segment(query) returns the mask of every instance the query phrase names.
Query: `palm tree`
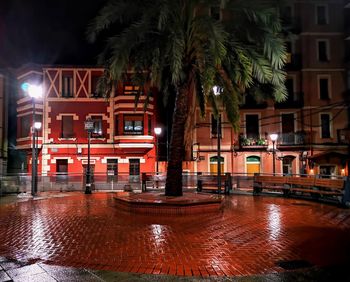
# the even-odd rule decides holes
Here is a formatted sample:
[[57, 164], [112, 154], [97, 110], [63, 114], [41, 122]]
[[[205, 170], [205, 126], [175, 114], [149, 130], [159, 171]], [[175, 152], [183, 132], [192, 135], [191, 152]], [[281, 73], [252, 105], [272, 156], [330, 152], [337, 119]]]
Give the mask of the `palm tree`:
[[[160, 89], [166, 101], [169, 95], [175, 95], [175, 106], [173, 117], [165, 194], [169, 196], [182, 196], [182, 162], [184, 158], [185, 132], [189, 132], [192, 125], [188, 120], [193, 116], [193, 110], [197, 103], [204, 116], [206, 103], [210, 104], [217, 116], [217, 102], [211, 88], [216, 84], [224, 89], [220, 97], [228, 118], [234, 128], [238, 129], [239, 117], [239, 104], [242, 96], [249, 87], [257, 96], [262, 92], [257, 85], [268, 85], [269, 95], [279, 101], [285, 97], [286, 91], [284, 85], [285, 74], [282, 70], [286, 57], [283, 41], [280, 33], [281, 29], [277, 8], [272, 1], [239, 0], [133, 0], [115, 0], [109, 2], [99, 13], [88, 28], [89, 40], [93, 41], [102, 34], [113, 33], [108, 38], [103, 52], [98, 59], [107, 67], [106, 76], [102, 88], [109, 96], [108, 82], [121, 79], [126, 70], [133, 68], [133, 78], [139, 82], [149, 81]], [[223, 19], [215, 19], [210, 16], [209, 7], [220, 6], [223, 12]]]

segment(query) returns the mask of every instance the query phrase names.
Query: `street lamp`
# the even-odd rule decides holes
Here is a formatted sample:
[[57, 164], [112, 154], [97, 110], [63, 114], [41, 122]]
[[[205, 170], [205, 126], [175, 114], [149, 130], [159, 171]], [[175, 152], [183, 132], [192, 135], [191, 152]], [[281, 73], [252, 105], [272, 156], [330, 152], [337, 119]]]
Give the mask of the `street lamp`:
[[26, 83], [22, 85], [22, 89], [25, 89], [28, 93], [32, 100], [32, 110], [33, 108], [32, 115], [32, 182], [31, 193], [33, 197], [36, 194], [37, 190], [37, 167], [36, 142], [36, 132], [41, 129], [41, 122], [36, 122], [35, 103], [35, 99], [39, 99], [42, 98], [43, 92], [42, 87], [41, 85], [37, 85]]
[[85, 130], [87, 130], [88, 134], [88, 162], [86, 172], [86, 179], [85, 194], [91, 194], [91, 180], [90, 173], [91, 175], [90, 162], [90, 145], [91, 133], [94, 129], [94, 124], [93, 120], [90, 117], [85, 121], [84, 126]]
[[273, 175], [275, 175], [275, 166], [276, 150], [275, 143], [278, 138], [278, 134], [274, 133], [272, 133], [271, 135], [270, 133], [270, 138], [272, 142], [273, 148], [272, 146], [273, 160]]
[[39, 132], [42, 127], [42, 123], [40, 122], [35, 122], [34, 125], [35, 134], [36, 138], [36, 142], [34, 142], [35, 152], [34, 164], [35, 170], [34, 179], [35, 183], [34, 188], [35, 193], [37, 192], [38, 174], [38, 168], [37, 170], [38, 164], [38, 156], [39, 158], [38, 151], [38, 142]]
[[[221, 134], [221, 125], [220, 114], [218, 114], [217, 121], [217, 165], [218, 189], [218, 193], [221, 194], [221, 146], [220, 142]], [[213, 86], [213, 92], [216, 97], [219, 97], [223, 89], [221, 87], [217, 86]]]
[[158, 137], [161, 133], [162, 132], [162, 128], [158, 127], [155, 127], [154, 130], [154, 132], [156, 136], [156, 175], [158, 175], [159, 169], [159, 152], [158, 148], [159, 146], [158, 141]]

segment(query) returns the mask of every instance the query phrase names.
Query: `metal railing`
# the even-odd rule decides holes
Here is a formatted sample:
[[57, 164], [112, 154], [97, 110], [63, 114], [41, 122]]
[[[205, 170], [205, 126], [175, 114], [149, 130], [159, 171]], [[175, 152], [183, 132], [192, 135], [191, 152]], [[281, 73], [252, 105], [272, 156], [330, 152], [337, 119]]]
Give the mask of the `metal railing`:
[[[140, 175], [130, 175], [127, 173], [121, 173], [112, 176], [105, 173], [95, 173], [92, 177], [92, 191], [159, 191], [164, 190], [166, 181], [166, 173], [143, 173]], [[38, 192], [61, 192], [78, 191], [83, 192], [85, 189], [85, 182], [86, 178], [84, 174], [80, 173], [54, 173], [46, 175], [38, 175]], [[0, 196], [7, 194], [31, 193], [31, 174], [20, 173], [18, 174], [0, 175]], [[253, 187], [254, 175], [245, 173], [222, 173], [222, 192], [224, 192], [225, 185], [228, 183], [229, 187], [226, 187], [226, 191], [244, 191], [253, 192]], [[211, 179], [214, 184], [217, 179], [217, 173], [204, 172], [192, 173], [184, 172], [182, 177], [183, 191], [197, 191], [199, 181]], [[304, 175], [296, 174], [292, 176], [327, 178], [338, 179], [342, 176], [326, 175]], [[264, 173], [263, 175], [272, 175]]]

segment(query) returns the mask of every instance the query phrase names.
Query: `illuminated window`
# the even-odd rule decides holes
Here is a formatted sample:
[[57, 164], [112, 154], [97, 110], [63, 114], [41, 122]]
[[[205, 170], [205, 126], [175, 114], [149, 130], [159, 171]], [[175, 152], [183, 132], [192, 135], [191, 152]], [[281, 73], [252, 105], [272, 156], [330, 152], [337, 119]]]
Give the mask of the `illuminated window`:
[[63, 75], [62, 80], [62, 97], [67, 98], [73, 97], [73, 76], [71, 75]]
[[142, 135], [143, 133], [143, 116], [141, 115], [124, 115], [124, 135]]
[[74, 138], [75, 136], [73, 125], [73, 116], [62, 116], [62, 121], [61, 134], [61, 138]]
[[123, 93], [126, 95], [135, 95], [139, 94], [139, 93], [141, 90], [140, 86], [128, 85], [124, 85], [124, 88]]
[[103, 137], [103, 129], [102, 116], [93, 116], [91, 117], [94, 123], [94, 128], [92, 133], [92, 137], [96, 138], [100, 138]]

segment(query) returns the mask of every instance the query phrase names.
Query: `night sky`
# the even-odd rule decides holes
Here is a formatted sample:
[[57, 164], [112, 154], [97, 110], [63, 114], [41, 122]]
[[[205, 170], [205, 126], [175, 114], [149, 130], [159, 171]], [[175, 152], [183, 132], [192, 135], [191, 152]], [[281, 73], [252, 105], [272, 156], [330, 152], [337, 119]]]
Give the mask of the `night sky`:
[[0, 0], [0, 67], [17, 67], [29, 62], [43, 64], [68, 64], [91, 65], [96, 64], [96, 57], [101, 50], [102, 42], [99, 45], [87, 43], [85, 32], [88, 24], [107, 0]]

